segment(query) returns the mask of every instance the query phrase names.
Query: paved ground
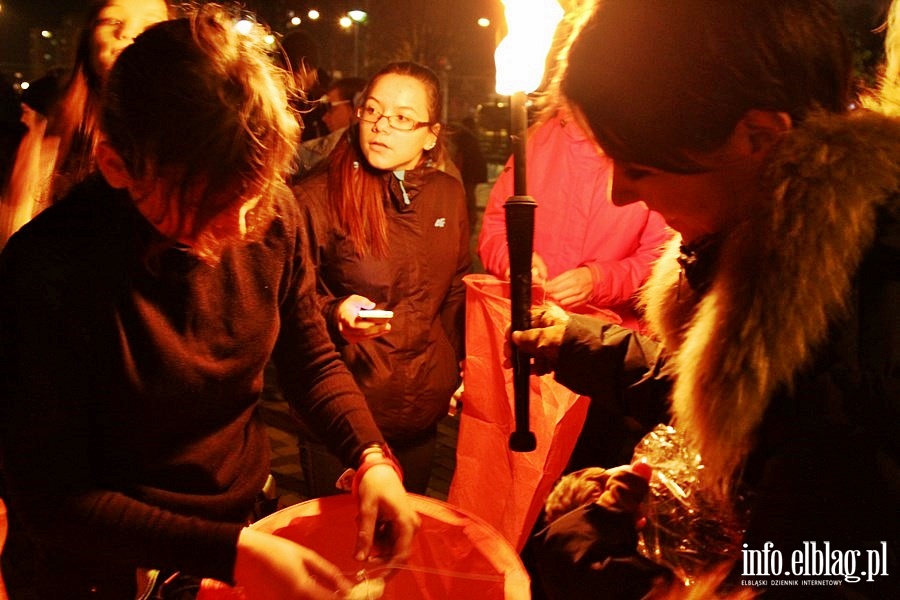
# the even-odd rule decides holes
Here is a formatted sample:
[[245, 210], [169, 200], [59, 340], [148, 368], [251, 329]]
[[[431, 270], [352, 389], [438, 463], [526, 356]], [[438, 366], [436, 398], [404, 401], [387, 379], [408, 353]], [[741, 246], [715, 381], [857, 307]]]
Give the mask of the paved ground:
[[[277, 483], [280, 508], [305, 500], [302, 491], [303, 474], [299, 464], [295, 424], [288, 411], [288, 407], [274, 383], [267, 382], [262, 402], [263, 416], [268, 426], [272, 448], [272, 471]], [[439, 424], [437, 455], [427, 495], [442, 500], [446, 500], [455, 465], [455, 455], [459, 418], [447, 416]]]

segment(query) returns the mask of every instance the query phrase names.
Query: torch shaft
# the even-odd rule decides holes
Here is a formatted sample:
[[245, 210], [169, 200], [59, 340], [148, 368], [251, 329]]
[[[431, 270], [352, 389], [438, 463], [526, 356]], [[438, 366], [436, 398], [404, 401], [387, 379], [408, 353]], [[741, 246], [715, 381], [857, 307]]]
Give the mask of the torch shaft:
[[[512, 196], [505, 202], [507, 239], [510, 261], [510, 280], [511, 322], [512, 330], [524, 330], [530, 328], [531, 320], [530, 315], [532, 278], [531, 269], [533, 246], [534, 214], [536, 202], [528, 196]], [[513, 381], [516, 430], [511, 437], [509, 446], [512, 450], [524, 452], [535, 450], [535, 437], [529, 430], [530, 374], [530, 356], [512, 346], [511, 360], [513, 367]]]
[[526, 102], [527, 98], [525, 92], [515, 92], [510, 98], [510, 137], [513, 153], [514, 195], [523, 197], [527, 195], [526, 170], [527, 111]]

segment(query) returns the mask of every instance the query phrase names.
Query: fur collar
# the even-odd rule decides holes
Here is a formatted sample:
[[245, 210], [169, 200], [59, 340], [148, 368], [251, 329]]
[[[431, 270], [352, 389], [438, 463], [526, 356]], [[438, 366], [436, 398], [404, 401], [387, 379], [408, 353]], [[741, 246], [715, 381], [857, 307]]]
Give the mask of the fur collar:
[[776, 150], [764, 174], [763, 188], [772, 199], [771, 210], [760, 212], [728, 234], [721, 244], [718, 266], [707, 292], [700, 298], [682, 279], [678, 262], [680, 240], [676, 237], [656, 264], [642, 294], [648, 322], [669, 351], [677, 374], [671, 398], [675, 427], [687, 434], [700, 452], [713, 489], [726, 494], [753, 446], [753, 437], [777, 388], [790, 387], [796, 372], [809, 361], [814, 350], [825, 338], [829, 324], [847, 303], [853, 275], [875, 235], [876, 213], [900, 187], [900, 121], [860, 110], [847, 115], [815, 115], [787, 135]]

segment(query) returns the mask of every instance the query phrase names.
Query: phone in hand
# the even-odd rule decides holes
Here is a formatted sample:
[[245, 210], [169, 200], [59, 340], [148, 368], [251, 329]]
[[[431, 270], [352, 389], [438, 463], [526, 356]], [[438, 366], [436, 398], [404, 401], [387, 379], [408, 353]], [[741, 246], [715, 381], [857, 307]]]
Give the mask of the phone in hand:
[[358, 318], [365, 320], [379, 322], [384, 322], [390, 320], [394, 315], [393, 311], [388, 310], [370, 309], [361, 309], [358, 313]]

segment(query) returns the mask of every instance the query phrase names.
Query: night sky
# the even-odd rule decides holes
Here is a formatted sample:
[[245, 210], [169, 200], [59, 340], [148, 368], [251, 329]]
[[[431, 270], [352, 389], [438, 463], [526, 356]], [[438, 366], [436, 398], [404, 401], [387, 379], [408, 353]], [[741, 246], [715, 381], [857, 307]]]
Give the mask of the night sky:
[[[479, 35], [467, 29], [477, 16], [487, 15], [499, 20], [502, 11], [501, 0], [320, 0], [316, 2], [300, 0], [242, 0], [241, 4], [258, 11], [265, 21], [266, 15], [285, 14], [290, 7], [302, 10], [315, 5], [323, 11], [339, 12], [352, 8], [362, 8], [379, 17], [382, 25], [388, 29], [378, 31], [378, 36], [389, 36], [393, 33], [409, 32], [411, 28], [418, 26], [417, 32], [432, 37], [448, 36], [444, 46], [455, 47], [459, 53], [474, 52], [471, 35]], [[90, 0], [0, 0], [0, 71], [10, 72], [12, 66], [27, 63], [26, 52], [29, 28], [53, 28], [58, 26], [66, 15], [82, 15]], [[889, 0], [835, 0], [836, 5], [856, 30], [862, 32], [860, 41], [868, 47], [880, 48], [880, 38], [870, 30], [879, 24]], [[460, 68], [468, 56], [455, 56], [454, 64]], [[484, 61], [479, 55], [478, 65]], [[374, 24], [370, 31], [376, 33]]]
[[[264, 21], [272, 22], [276, 15], [286, 15], [289, 9], [295, 9], [302, 14], [310, 7], [316, 7], [336, 23], [337, 15], [353, 8], [361, 8], [369, 11], [381, 27], [385, 27], [392, 33], [409, 32], [411, 27], [416, 24], [440, 35], [443, 31], [472, 27], [478, 16], [488, 16], [499, 19], [502, 14], [502, 0], [240, 0], [239, 4], [257, 12]], [[0, 70], [8, 70], [9, 65], [25, 63], [29, 28], [53, 28], [58, 26], [66, 15], [76, 15], [79, 22], [90, 0], [0, 0]], [[463, 51], [469, 51], [470, 40], [456, 44]], [[174, 5], [182, 0], [173, 0]]]

